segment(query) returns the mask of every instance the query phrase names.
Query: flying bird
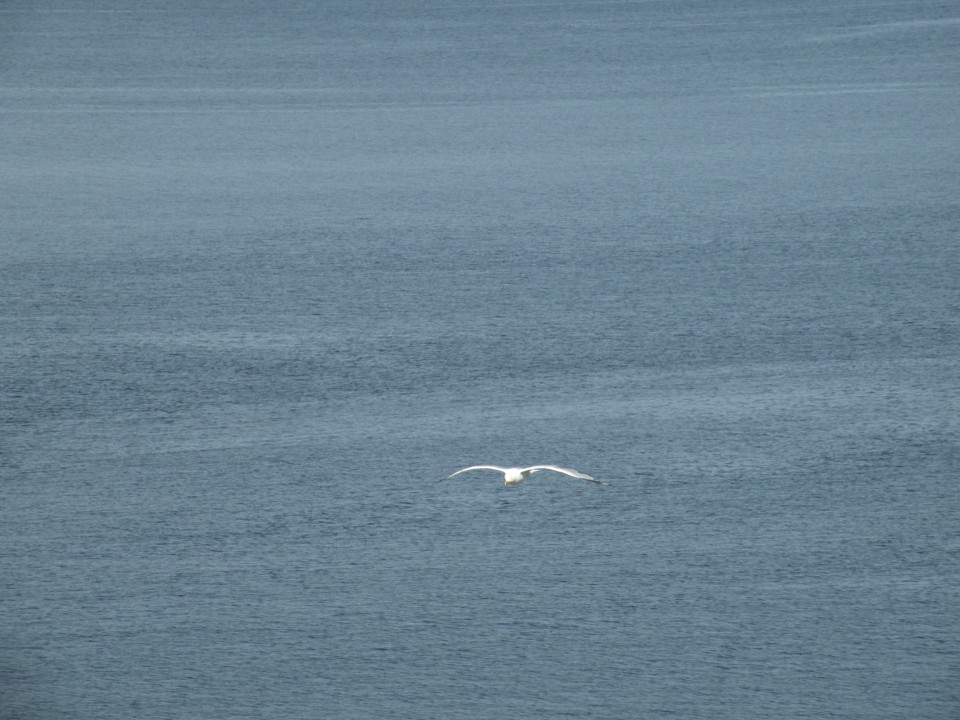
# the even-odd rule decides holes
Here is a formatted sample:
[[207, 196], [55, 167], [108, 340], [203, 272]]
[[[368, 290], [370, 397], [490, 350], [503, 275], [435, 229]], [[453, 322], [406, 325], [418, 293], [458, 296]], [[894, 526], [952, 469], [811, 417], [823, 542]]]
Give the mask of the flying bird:
[[601, 485], [608, 485], [592, 477], [574, 470], [551, 465], [537, 465], [524, 468], [506, 468], [489, 465], [479, 465], [468, 467], [458, 471], [438, 481], [442, 481], [469, 471], [478, 470], [493, 470], [504, 474], [504, 485], [517, 485], [528, 479], [531, 474], [543, 470], [548, 470], [567, 475], [574, 478]]

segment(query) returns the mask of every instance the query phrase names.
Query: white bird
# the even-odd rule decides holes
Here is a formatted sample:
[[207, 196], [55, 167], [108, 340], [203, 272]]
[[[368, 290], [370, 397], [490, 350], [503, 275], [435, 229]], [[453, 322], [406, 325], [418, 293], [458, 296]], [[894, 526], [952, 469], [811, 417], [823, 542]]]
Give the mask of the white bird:
[[502, 472], [504, 476], [504, 485], [517, 485], [528, 479], [531, 474], [543, 470], [548, 470], [560, 473], [589, 482], [601, 485], [608, 485], [587, 475], [574, 470], [550, 465], [537, 465], [524, 468], [505, 468], [489, 465], [478, 465], [468, 467], [458, 471], [437, 482], [442, 481], [472, 470], [491, 470]]

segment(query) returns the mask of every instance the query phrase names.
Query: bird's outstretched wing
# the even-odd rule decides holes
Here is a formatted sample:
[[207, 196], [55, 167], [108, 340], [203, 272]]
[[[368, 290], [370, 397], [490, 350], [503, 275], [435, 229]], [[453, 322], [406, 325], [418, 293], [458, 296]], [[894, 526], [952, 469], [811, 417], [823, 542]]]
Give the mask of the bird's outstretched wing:
[[607, 485], [607, 484], [583, 473], [570, 469], [549, 465], [538, 465], [522, 469], [525, 472], [533, 473], [542, 470], [549, 470], [564, 474], [569, 476], [589, 482], [602, 485]]
[[444, 480], [449, 479], [455, 476], [469, 471], [482, 469], [498, 471], [498, 472], [505, 473], [507, 469], [489, 465], [478, 465], [476, 466], [471, 466], [460, 470], [435, 482], [441, 482]]

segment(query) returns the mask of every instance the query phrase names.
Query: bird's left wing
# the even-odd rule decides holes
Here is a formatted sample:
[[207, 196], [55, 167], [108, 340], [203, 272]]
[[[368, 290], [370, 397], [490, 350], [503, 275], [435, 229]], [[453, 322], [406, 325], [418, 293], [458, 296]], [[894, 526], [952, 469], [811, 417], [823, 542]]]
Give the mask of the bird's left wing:
[[469, 471], [482, 469], [498, 471], [499, 472], [505, 472], [505, 469], [496, 466], [480, 465], [475, 466], [470, 466], [453, 473], [445, 478], [443, 478], [435, 482], [441, 482], [444, 480], [449, 479], [455, 476]]

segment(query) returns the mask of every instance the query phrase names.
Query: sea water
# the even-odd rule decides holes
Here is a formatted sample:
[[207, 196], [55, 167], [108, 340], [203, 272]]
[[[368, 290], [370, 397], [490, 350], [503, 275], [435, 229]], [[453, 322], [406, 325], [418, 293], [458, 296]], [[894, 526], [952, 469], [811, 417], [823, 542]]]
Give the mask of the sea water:
[[[8, 1], [0, 11], [0, 714], [8, 720], [71, 718], [688, 718], [957, 718], [960, 714], [960, 478], [958, 243], [960, 239], [960, 12], [937, 2], [659, 2], [403, 0], [395, 2], [45, 2]], [[476, 463], [568, 465], [610, 483], [606, 488], [543, 472], [516, 488], [487, 472], [434, 481]]]

